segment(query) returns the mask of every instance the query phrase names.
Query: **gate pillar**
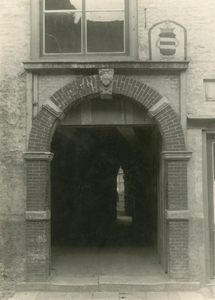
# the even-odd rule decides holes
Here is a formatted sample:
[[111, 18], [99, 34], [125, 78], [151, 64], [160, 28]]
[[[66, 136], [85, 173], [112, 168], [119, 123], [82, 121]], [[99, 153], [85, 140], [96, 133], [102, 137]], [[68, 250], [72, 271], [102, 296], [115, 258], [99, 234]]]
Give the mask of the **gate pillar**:
[[189, 229], [189, 216], [187, 196], [187, 162], [191, 156], [191, 152], [183, 151], [162, 151], [162, 156], [166, 163], [166, 213], [165, 211], [167, 222], [167, 247], [168, 251], [167, 255], [168, 263], [168, 272], [171, 279], [189, 279], [189, 251], [188, 247]]
[[50, 162], [53, 158], [53, 154], [49, 152], [28, 152], [23, 155], [26, 162], [27, 180], [27, 193], [26, 216], [26, 281], [46, 281], [50, 273]]

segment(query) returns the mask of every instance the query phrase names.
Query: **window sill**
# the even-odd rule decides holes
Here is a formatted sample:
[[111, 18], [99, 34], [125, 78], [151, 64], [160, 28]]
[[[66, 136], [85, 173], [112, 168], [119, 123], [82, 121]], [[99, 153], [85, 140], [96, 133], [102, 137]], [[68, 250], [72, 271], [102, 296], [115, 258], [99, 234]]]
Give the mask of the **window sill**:
[[93, 69], [108, 68], [112, 68], [118, 70], [154, 70], [165, 71], [169, 70], [176, 71], [183, 71], [187, 69], [189, 65], [189, 61], [148, 61], [128, 60], [124, 58], [120, 58], [108, 59], [107, 58], [100, 60], [95, 59], [83, 61], [84, 60], [77, 61], [65, 59], [42, 59], [35, 61], [27, 61], [23, 62], [25, 70], [31, 72], [36, 72], [60, 70], [63, 71], [70, 70]]

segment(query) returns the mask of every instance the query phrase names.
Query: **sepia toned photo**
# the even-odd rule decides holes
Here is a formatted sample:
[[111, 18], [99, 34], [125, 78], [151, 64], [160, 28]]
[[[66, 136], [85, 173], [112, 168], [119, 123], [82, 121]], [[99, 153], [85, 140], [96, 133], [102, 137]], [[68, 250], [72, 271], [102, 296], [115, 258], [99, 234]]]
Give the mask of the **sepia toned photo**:
[[215, 300], [215, 79], [215, 0], [0, 0], [0, 233], [0, 299], [7, 300]]

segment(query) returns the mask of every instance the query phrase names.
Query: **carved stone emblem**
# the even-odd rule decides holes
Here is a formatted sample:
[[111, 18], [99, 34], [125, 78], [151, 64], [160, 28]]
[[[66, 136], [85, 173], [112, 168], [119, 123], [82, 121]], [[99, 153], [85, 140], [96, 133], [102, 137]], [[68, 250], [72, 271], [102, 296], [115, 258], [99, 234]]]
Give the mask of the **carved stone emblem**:
[[99, 75], [100, 87], [100, 91], [101, 99], [111, 99], [112, 97], [112, 87], [113, 81], [114, 69], [99, 69]]
[[159, 49], [161, 54], [165, 56], [168, 56], [175, 55], [176, 51], [176, 49], [179, 45], [179, 42], [174, 31], [175, 28], [171, 27], [170, 22], [168, 21], [166, 21], [163, 28], [160, 28], [160, 32], [159, 37], [157, 41], [156, 45]]
[[99, 69], [100, 81], [104, 86], [105, 87], [107, 88], [112, 82], [113, 78], [113, 69], [101, 69], [100, 71]]
[[187, 32], [185, 27], [178, 23], [174, 21], [169, 20], [165, 20], [160, 22], [153, 25], [149, 30], [149, 52], [151, 60], [178, 60], [178, 61], [187, 59]]

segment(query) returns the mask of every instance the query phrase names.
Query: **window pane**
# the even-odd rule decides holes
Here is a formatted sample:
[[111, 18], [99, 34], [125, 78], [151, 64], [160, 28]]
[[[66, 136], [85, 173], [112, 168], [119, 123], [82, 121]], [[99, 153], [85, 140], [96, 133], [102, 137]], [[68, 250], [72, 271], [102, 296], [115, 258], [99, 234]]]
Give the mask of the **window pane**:
[[124, 9], [124, 0], [86, 0], [86, 7], [87, 11], [89, 9]]
[[124, 52], [124, 13], [120, 12], [114, 12], [108, 13], [100, 12], [96, 12], [92, 13], [86, 13], [87, 21], [87, 52]]
[[77, 10], [81, 10], [82, 8], [82, 0], [45, 0], [45, 10], [73, 10], [73, 9]]
[[54, 14], [50, 13], [45, 15], [45, 53], [81, 53], [81, 13], [59, 14]]

